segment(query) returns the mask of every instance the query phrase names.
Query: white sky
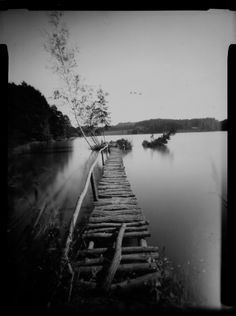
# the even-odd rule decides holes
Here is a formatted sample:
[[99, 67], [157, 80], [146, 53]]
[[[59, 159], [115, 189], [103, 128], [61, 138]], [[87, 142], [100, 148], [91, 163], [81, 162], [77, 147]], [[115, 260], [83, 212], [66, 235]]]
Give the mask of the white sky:
[[[101, 87], [109, 93], [109, 106], [113, 125], [119, 122], [136, 121], [154, 118], [179, 118], [214, 117], [220, 120], [227, 118], [227, 54], [229, 45], [236, 42], [236, 13], [225, 10], [211, 10], [207, 12], [197, 11], [115, 11], [65, 12], [64, 18], [71, 33], [71, 40], [79, 46], [80, 52], [78, 61], [80, 73], [85, 79], [86, 83]], [[53, 90], [60, 84], [57, 78], [47, 66], [50, 62], [50, 58], [43, 48], [43, 31], [49, 27], [47, 11], [36, 12], [21, 10], [13, 10], [0, 13], [0, 42], [8, 44], [9, 60], [9, 81], [17, 83], [24, 81], [33, 86], [44, 94], [50, 104], [54, 103], [50, 98]], [[60, 107], [61, 111], [68, 114], [67, 108]], [[130, 94], [132, 90], [142, 94]]]

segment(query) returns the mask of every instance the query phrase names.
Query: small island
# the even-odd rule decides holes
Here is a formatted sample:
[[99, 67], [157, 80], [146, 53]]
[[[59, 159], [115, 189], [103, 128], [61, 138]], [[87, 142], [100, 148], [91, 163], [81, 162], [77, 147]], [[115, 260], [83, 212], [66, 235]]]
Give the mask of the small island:
[[161, 136], [156, 139], [154, 139], [153, 133], [151, 136], [151, 141], [144, 140], [142, 143], [142, 145], [145, 149], [146, 147], [153, 148], [165, 148], [165, 146], [170, 138], [170, 136], [175, 134], [176, 132], [173, 130], [168, 131], [170, 132], [166, 132]]

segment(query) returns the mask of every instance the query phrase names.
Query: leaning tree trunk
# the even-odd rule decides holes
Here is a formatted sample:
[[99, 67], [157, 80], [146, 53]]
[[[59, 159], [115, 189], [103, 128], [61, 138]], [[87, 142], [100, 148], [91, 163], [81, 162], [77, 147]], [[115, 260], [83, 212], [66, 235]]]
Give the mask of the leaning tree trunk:
[[93, 132], [92, 130], [91, 132], [92, 138], [95, 143], [95, 144], [99, 145], [99, 141], [97, 137]]
[[87, 138], [80, 124], [78, 124], [78, 125], [83, 136], [86, 141], [90, 147], [91, 150], [92, 148], [92, 147]]
[[91, 150], [92, 148], [92, 147], [87, 138], [82, 128], [82, 127], [79, 122], [77, 118], [77, 116], [75, 112], [76, 111], [73, 111], [74, 115], [75, 118], [79, 128], [84, 138], [88, 144]]

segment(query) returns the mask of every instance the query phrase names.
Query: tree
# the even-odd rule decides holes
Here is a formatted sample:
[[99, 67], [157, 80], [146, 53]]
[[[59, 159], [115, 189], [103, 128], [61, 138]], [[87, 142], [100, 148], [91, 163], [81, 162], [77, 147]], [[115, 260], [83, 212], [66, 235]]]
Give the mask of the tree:
[[55, 105], [50, 107], [45, 98], [38, 90], [24, 82], [19, 85], [12, 83], [8, 83], [8, 139], [10, 146], [14, 146], [35, 140], [40, 141], [47, 141], [63, 137], [76, 136], [76, 129], [72, 127], [69, 118], [60, 111], [59, 111]]
[[9, 140], [11, 140], [17, 144], [24, 143], [28, 141], [35, 140], [43, 141], [51, 138], [49, 127], [48, 119], [50, 115], [50, 108], [44, 96], [37, 90], [33, 87], [24, 82], [19, 85], [12, 83], [8, 83], [8, 126]]
[[103, 132], [104, 142], [105, 140], [104, 129], [110, 125], [110, 114], [108, 111], [108, 106], [106, 105], [107, 103], [106, 96], [108, 96], [108, 93], [104, 92], [101, 88], [97, 91], [98, 103], [97, 101], [97, 106], [94, 112], [96, 113], [94, 114], [97, 125], [98, 127], [99, 125], [103, 126]]
[[84, 138], [92, 150], [92, 146], [89, 141], [82, 127], [80, 120], [81, 112], [84, 108], [84, 104], [86, 101], [88, 96], [87, 94], [86, 85], [83, 85], [81, 81], [82, 81], [78, 73], [78, 67], [76, 57], [79, 51], [77, 47], [70, 45], [69, 38], [69, 32], [67, 28], [61, 19], [63, 14], [60, 12], [54, 12], [49, 15], [49, 22], [52, 28], [51, 32], [46, 32], [47, 39], [44, 45], [45, 50], [50, 54], [52, 58], [52, 62], [51, 67], [53, 71], [57, 74], [64, 84], [64, 89], [63, 87], [59, 89], [54, 91], [54, 99], [59, 100], [59, 99], [65, 103], [69, 104], [76, 121], [81, 132]]
[[104, 129], [104, 128], [110, 125], [110, 114], [108, 111], [106, 96], [108, 96], [108, 93], [103, 91], [101, 88], [96, 91], [96, 99], [88, 104], [87, 104], [85, 109], [83, 112], [83, 117], [85, 125], [88, 126], [90, 131], [95, 139], [96, 143], [97, 141], [96, 132], [99, 127], [102, 126], [103, 128], [103, 134], [104, 140], [105, 142]]

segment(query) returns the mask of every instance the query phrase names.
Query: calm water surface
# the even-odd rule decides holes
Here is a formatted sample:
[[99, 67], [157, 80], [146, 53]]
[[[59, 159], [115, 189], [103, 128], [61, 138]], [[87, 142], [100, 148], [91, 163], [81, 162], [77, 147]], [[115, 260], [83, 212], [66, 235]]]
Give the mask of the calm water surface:
[[[118, 139], [122, 137], [132, 140], [134, 149], [123, 157], [128, 178], [146, 217], [149, 221], [151, 236], [148, 240], [149, 244], [165, 248], [166, 255], [170, 258], [176, 268], [183, 274], [191, 294], [198, 305], [213, 307], [220, 307], [220, 261], [221, 219], [221, 198], [222, 192], [226, 192], [226, 172], [227, 132], [204, 132], [200, 133], [178, 133], [170, 138], [165, 152], [142, 147], [142, 140], [150, 140], [150, 135], [131, 135], [107, 136], [107, 140]], [[97, 154], [91, 152], [83, 139], [78, 138], [71, 142], [73, 148], [73, 152], [63, 153], [24, 155], [15, 162], [19, 170], [23, 171], [23, 175], [17, 180], [22, 192], [15, 196], [9, 218], [9, 231], [13, 230], [18, 227], [19, 231], [23, 230], [24, 225], [35, 220], [41, 208], [46, 207], [40, 220], [46, 224], [56, 219], [61, 227], [67, 227], [79, 195], [83, 189], [88, 171]], [[91, 197], [91, 192], [87, 195]]]
[[[18, 241], [27, 226], [32, 227], [37, 220], [42, 231], [52, 223], [56, 223], [60, 227], [63, 234], [69, 224], [78, 199], [84, 188], [88, 172], [98, 153], [92, 153], [83, 139], [79, 138], [74, 140], [67, 142], [67, 145], [73, 149], [66, 152], [44, 153], [25, 154], [19, 156], [10, 164], [14, 167], [8, 182], [12, 182], [15, 188], [14, 192], [10, 197], [10, 205], [8, 230], [15, 238]], [[95, 173], [98, 181], [101, 169], [101, 160], [99, 160]], [[91, 200], [91, 187], [86, 197], [87, 203]], [[39, 213], [42, 216], [38, 217]]]
[[[131, 135], [123, 136], [133, 141], [133, 150], [123, 158], [128, 178], [142, 208], [150, 224], [151, 237], [149, 239], [149, 244], [165, 247], [165, 253], [172, 261], [180, 272], [184, 272], [184, 276], [189, 287], [189, 291], [198, 305], [220, 308], [220, 278], [221, 212], [221, 196], [226, 197], [227, 153], [227, 132], [203, 132], [201, 133], [178, 133], [171, 137], [167, 145], [168, 150], [164, 152], [148, 148], [144, 149], [141, 144], [144, 139], [150, 140], [150, 135]], [[112, 138], [122, 138], [117, 136]]]

